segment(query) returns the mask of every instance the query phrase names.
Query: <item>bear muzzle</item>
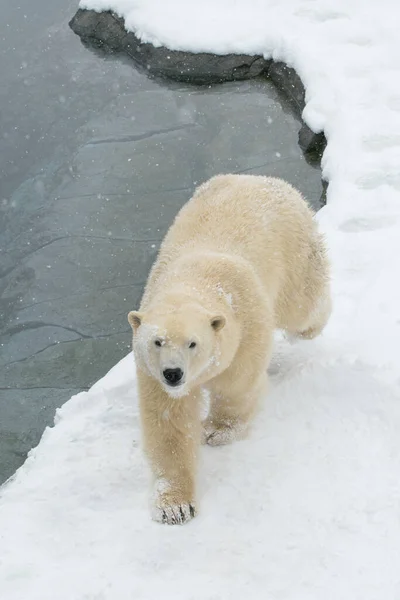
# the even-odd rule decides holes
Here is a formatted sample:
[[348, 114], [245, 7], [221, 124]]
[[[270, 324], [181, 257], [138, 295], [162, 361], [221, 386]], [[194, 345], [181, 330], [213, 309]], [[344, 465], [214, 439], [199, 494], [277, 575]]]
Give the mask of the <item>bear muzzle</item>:
[[168, 386], [175, 387], [179, 386], [183, 383], [183, 379], [184, 373], [181, 368], [167, 368], [162, 371], [165, 382]]

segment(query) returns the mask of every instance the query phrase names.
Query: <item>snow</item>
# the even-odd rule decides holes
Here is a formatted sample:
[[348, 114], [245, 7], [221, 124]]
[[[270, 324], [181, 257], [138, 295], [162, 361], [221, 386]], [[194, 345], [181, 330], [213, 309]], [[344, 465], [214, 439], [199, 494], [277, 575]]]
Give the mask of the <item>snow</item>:
[[323, 336], [311, 342], [290, 343], [278, 338], [271, 371], [271, 389], [249, 439], [221, 448], [203, 448], [198, 497], [199, 515], [185, 527], [162, 526], [150, 521], [148, 475], [141, 451], [133, 357], [129, 355], [89, 391], [75, 396], [57, 413], [56, 426], [48, 430], [17, 475], [2, 488], [0, 502], [0, 587], [2, 600], [85, 600], [153, 600], [157, 598], [180, 600], [265, 599], [278, 600], [393, 600], [400, 596], [400, 205], [400, 4], [395, 0], [318, 0], [167, 0], [84, 0], [80, 6], [115, 10], [143, 40], [192, 51], [261, 53], [294, 66], [306, 86], [305, 120], [316, 132], [323, 128], [329, 141], [323, 159], [324, 176], [329, 179], [328, 204], [317, 216], [329, 243], [333, 265], [334, 314]]

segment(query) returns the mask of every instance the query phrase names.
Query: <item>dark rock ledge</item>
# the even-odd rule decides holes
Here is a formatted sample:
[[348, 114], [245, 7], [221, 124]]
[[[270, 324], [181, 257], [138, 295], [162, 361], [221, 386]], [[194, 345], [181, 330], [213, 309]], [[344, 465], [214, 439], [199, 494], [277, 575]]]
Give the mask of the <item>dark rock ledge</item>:
[[[295, 70], [280, 62], [264, 59], [261, 55], [255, 56], [231, 54], [221, 56], [208, 53], [194, 53], [170, 50], [164, 47], [155, 47], [151, 44], [142, 42], [131, 32], [126, 31], [123, 19], [111, 12], [98, 12], [79, 9], [70, 22], [70, 27], [81, 39], [86, 46], [107, 53], [116, 53], [129, 56], [139, 65], [147, 70], [151, 75], [199, 85], [219, 83], [229, 81], [250, 79], [262, 75], [271, 79], [279, 90], [285, 94], [296, 112], [300, 117], [305, 104], [305, 88]], [[318, 160], [323, 152], [326, 142], [323, 132], [315, 134], [305, 123], [299, 133], [299, 144], [303, 152], [313, 160]]]

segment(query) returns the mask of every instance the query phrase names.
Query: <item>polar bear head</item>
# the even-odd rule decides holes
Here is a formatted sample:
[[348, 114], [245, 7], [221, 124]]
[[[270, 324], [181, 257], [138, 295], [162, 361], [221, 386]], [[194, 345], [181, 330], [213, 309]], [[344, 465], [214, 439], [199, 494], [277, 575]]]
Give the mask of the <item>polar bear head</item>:
[[222, 331], [226, 323], [226, 317], [221, 314], [212, 314], [196, 303], [188, 303], [179, 307], [173, 306], [151, 308], [145, 312], [130, 311], [128, 319], [133, 331], [133, 344], [136, 360], [141, 368], [146, 370], [150, 375], [158, 380], [168, 395], [177, 398], [187, 395], [193, 387], [203, 381], [208, 372], [213, 373], [218, 370], [221, 347], [221, 341]]

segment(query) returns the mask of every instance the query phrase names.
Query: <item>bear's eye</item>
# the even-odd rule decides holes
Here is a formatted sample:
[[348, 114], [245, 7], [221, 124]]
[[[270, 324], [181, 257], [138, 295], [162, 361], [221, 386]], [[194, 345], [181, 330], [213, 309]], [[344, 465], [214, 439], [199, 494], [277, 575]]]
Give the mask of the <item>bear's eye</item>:
[[154, 341], [155, 346], [160, 347], [162, 346], [162, 342], [161, 341], [157, 339], [157, 340]]
[[195, 344], [197, 343], [193, 341], [189, 343], [189, 348], [191, 349], [195, 348], [197, 344]]

